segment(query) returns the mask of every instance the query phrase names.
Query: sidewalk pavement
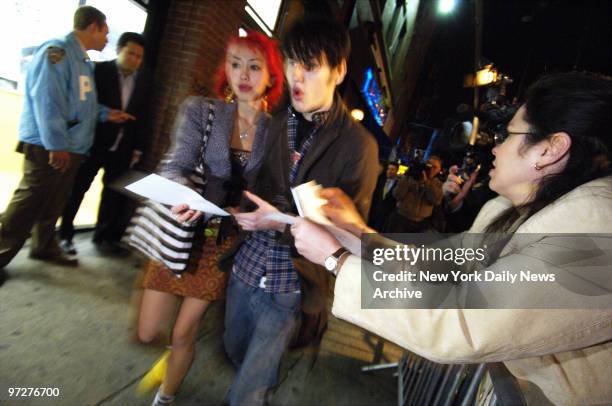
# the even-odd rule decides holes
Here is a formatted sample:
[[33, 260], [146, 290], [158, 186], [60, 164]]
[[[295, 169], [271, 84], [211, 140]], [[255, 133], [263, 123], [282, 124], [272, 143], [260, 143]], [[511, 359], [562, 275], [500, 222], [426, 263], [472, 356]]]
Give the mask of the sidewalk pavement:
[[[91, 233], [77, 234], [75, 241], [80, 263], [78, 268], [61, 267], [29, 259], [27, 245], [6, 269], [9, 278], [0, 289], [0, 405], [150, 405], [153, 395], [143, 399], [136, 397], [135, 390], [138, 382], [162, 353], [162, 349], [144, 346], [133, 341], [136, 300], [138, 296], [139, 260], [133, 256], [122, 258], [102, 256], [90, 242]], [[280, 374], [279, 384], [269, 402], [274, 405], [397, 405], [397, 384], [392, 371], [363, 374], [360, 367], [375, 362], [395, 362], [403, 351], [389, 343], [383, 344], [376, 336], [332, 316], [318, 354], [311, 348], [290, 351], [284, 359]], [[234, 371], [223, 350], [223, 302], [215, 302], [209, 309], [202, 322], [198, 337], [196, 358], [175, 401], [176, 405], [221, 405], [233, 378]], [[60, 397], [9, 397], [9, 388], [59, 388]]]

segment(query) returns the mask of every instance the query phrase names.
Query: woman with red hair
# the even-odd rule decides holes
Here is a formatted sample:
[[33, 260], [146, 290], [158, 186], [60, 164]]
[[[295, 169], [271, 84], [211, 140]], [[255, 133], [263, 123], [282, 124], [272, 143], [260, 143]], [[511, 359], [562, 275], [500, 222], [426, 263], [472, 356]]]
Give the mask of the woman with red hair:
[[[244, 37], [231, 37], [228, 43], [223, 63], [219, 66], [214, 89], [223, 100], [198, 96], [190, 97], [183, 103], [174, 132], [174, 147], [161, 173], [166, 178], [190, 186], [190, 176], [203, 155], [204, 171], [207, 182], [203, 197], [222, 207], [236, 207], [241, 205], [242, 193], [255, 178], [263, 157], [265, 136], [269, 117], [267, 111], [280, 100], [283, 85], [282, 60], [275, 41], [257, 32], [250, 32]], [[178, 300], [182, 299], [172, 327], [171, 347], [144, 378], [139, 388], [142, 392], [161, 384], [154, 400], [153, 405], [168, 405], [173, 399], [194, 358], [196, 337], [200, 320], [212, 301], [224, 298], [228, 274], [219, 271], [216, 264], [220, 251], [231, 245], [234, 227], [227, 217], [220, 226], [209, 221], [208, 228], [217, 228], [219, 238], [204, 237], [195, 242], [188, 267], [181, 278], [176, 278], [172, 272], [159, 263], [151, 261], [145, 266], [144, 289], [138, 324], [138, 339], [144, 343], [150, 343], [161, 335], [163, 327], [173, 314]], [[186, 203], [171, 208], [178, 220], [190, 222], [208, 220], [206, 214], [190, 209]], [[208, 139], [204, 148], [204, 134], [208, 132]]]

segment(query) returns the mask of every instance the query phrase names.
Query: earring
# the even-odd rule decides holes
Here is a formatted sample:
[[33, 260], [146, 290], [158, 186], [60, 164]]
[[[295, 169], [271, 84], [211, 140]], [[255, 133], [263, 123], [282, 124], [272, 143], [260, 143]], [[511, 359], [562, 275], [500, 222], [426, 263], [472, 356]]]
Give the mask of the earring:
[[262, 111], [268, 111], [268, 101], [267, 94], [263, 96], [262, 101]]
[[534, 166], [534, 169], [537, 171], [539, 171], [543, 169], [542, 166], [541, 168], [537, 162]]
[[233, 103], [235, 99], [235, 95], [233, 91], [229, 85], [227, 85], [224, 91], [225, 101], [227, 103]]

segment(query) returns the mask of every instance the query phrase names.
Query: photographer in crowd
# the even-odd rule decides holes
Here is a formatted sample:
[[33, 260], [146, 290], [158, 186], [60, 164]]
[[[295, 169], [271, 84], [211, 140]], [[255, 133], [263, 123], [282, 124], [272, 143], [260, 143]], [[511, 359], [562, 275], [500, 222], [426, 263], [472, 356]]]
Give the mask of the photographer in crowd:
[[403, 177], [393, 191], [393, 195], [397, 202], [396, 206], [389, 218], [385, 227], [385, 232], [394, 233], [415, 233], [427, 231], [430, 227], [430, 221], [434, 207], [441, 203], [443, 197], [442, 182], [438, 179], [438, 175], [442, 169], [442, 163], [440, 158], [436, 156], [431, 156], [423, 168], [418, 167], [410, 168], [409, 173]]

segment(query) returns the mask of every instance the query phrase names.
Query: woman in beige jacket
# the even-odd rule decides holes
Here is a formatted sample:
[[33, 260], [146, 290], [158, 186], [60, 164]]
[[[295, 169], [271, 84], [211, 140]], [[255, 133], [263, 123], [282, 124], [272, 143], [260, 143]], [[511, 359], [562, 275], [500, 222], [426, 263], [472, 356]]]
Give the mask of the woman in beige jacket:
[[[500, 195], [482, 208], [470, 232], [518, 234], [539, 234], [538, 238], [504, 247], [499, 256], [487, 269], [493, 269], [500, 263], [510, 264], [524, 257], [558, 274], [574, 275], [581, 270], [559, 258], [564, 253], [558, 250], [558, 233], [589, 233], [599, 248], [583, 259], [599, 265], [600, 294], [582, 297], [582, 302], [571, 299], [567, 289], [568, 303], [585, 303], [563, 309], [516, 309], [509, 307], [493, 309], [362, 309], [362, 284], [371, 282], [361, 278], [361, 259], [353, 255], [340, 255], [334, 270], [337, 275], [333, 314], [374, 332], [414, 352], [434, 361], [448, 363], [475, 363], [503, 361], [510, 372], [528, 389], [525, 395], [529, 403], [538, 404], [545, 400], [557, 404], [612, 404], [612, 295], [610, 289], [612, 266], [610, 255], [612, 228], [612, 179], [610, 168], [612, 117], [612, 82], [585, 74], [569, 73], [545, 77], [532, 86], [525, 102], [508, 125], [505, 140], [495, 147], [490, 187]], [[308, 259], [322, 265], [341, 250], [341, 245], [325, 230], [308, 221], [300, 221], [292, 227], [298, 251]], [[355, 212], [349, 199], [338, 189], [328, 189], [321, 193], [329, 201], [324, 210], [333, 222], [359, 236], [370, 231]], [[539, 295], [537, 284], [530, 284], [528, 288], [511, 292], [518, 304]]]

